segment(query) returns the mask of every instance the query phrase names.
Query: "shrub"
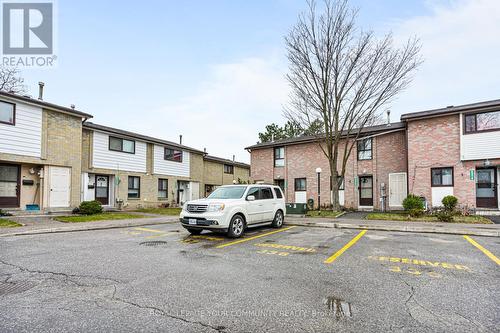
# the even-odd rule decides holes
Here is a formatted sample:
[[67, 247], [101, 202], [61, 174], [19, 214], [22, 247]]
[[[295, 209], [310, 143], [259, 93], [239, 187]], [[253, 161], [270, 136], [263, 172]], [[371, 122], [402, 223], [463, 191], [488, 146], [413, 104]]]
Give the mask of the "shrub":
[[446, 211], [440, 211], [435, 214], [439, 221], [446, 222], [452, 222], [453, 220], [453, 216], [451, 213], [451, 212], [444, 210]]
[[0, 210], [0, 216], [12, 216], [12, 214], [8, 213], [9, 212], [3, 211], [1, 208]]
[[97, 214], [102, 212], [103, 210], [101, 203], [95, 200], [93, 201], [84, 201], [79, 205], [80, 214], [87, 215], [92, 215]]
[[420, 217], [424, 215], [424, 209], [418, 208], [414, 208], [409, 210], [409, 215], [412, 217]]
[[447, 195], [449, 196], [445, 196], [442, 200], [442, 203], [445, 210], [450, 213], [454, 211], [457, 205], [458, 201], [458, 200], [455, 196], [451, 195]]
[[409, 194], [403, 201], [403, 207], [406, 211], [410, 212], [411, 210], [418, 209], [423, 211], [424, 209], [424, 204], [421, 198], [413, 194]]

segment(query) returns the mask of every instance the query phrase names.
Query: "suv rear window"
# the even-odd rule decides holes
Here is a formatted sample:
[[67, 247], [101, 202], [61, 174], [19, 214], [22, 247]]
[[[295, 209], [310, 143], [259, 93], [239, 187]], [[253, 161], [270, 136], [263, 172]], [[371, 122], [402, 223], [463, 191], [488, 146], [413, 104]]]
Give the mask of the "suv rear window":
[[283, 196], [280, 188], [276, 187], [275, 186], [274, 190], [277, 198], [283, 198]]
[[261, 199], [273, 199], [273, 195], [271, 189], [272, 188], [266, 187], [262, 187], [261, 190]]

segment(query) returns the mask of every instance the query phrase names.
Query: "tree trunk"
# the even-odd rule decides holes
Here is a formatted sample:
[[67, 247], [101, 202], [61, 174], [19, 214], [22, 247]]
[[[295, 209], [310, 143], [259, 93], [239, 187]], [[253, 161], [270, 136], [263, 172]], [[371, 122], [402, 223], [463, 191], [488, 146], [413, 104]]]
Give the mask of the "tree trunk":
[[331, 178], [330, 182], [331, 182], [330, 186], [331, 192], [331, 201], [332, 209], [335, 211], [340, 211], [341, 207], [340, 208], [338, 189], [339, 189], [339, 185], [338, 181], [339, 179], [336, 164], [331, 161], [330, 162], [330, 170]]

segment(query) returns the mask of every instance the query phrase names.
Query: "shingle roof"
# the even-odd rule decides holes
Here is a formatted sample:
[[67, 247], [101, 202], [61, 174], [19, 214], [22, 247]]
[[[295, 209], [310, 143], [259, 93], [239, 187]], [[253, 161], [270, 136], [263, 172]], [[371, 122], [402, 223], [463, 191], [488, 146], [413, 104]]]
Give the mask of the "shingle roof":
[[[312, 136], [303, 136], [272, 141], [273, 142], [266, 142], [258, 143], [254, 145], [244, 148], [246, 149], [257, 149], [278, 146], [298, 144], [302, 143], [318, 141], [323, 136], [319, 135]], [[363, 128], [360, 133], [364, 136], [372, 134], [392, 131], [400, 129], [404, 129], [406, 125], [402, 122], [395, 123], [391, 123], [389, 127], [387, 124], [371, 126]], [[348, 133], [344, 133], [342, 135], [344, 136]]]
[[50, 109], [58, 110], [59, 111], [88, 119], [93, 117], [92, 115], [70, 108], [55, 104], [32, 98], [28, 96], [23, 96], [18, 94], [6, 92], [4, 91], [0, 91], [0, 96], [2, 96], [22, 101], [34, 104]]
[[232, 165], [240, 166], [241, 167], [250, 169], [250, 165], [245, 163], [235, 161], [233, 162], [232, 160], [228, 159], [221, 158], [209, 155], [207, 155], [203, 157], [205, 158], [203, 159], [210, 161], [221, 163]]
[[145, 141], [150, 142], [181, 149], [197, 153], [204, 154], [204, 152], [196, 149], [173, 142], [144, 135], [115, 128], [110, 127], [89, 122], [83, 122], [83, 128], [102, 131], [116, 134]]
[[404, 114], [401, 116], [401, 120], [404, 121], [418, 119], [434, 117], [441, 116], [469, 111], [487, 111], [491, 110], [500, 109], [500, 99], [496, 99], [498, 100], [493, 100], [474, 103], [461, 105], [457, 106], [449, 106], [444, 108], [434, 109], [423, 111]]

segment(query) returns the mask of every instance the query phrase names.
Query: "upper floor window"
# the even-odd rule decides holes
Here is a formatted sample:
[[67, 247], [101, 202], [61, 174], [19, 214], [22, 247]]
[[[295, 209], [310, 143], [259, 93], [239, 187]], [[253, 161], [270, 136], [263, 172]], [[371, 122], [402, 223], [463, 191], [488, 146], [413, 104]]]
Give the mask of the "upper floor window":
[[296, 178], [295, 181], [295, 191], [306, 191], [306, 178]]
[[165, 147], [164, 154], [164, 159], [167, 160], [178, 162], [182, 162], [183, 160], [183, 153], [181, 150], [177, 150], [172, 148], [169, 148]]
[[372, 138], [367, 138], [369, 139], [363, 139], [358, 141], [357, 144], [357, 148], [358, 160], [371, 160], [372, 158]]
[[224, 164], [224, 173], [227, 174], [232, 174], [234, 173], [234, 169], [233, 165]]
[[110, 136], [109, 139], [109, 150], [135, 154], [135, 141]]
[[500, 130], [500, 111], [490, 112], [480, 113], [465, 115], [465, 124], [464, 128], [466, 133], [472, 133], [486, 131], [496, 130]]
[[5, 102], [1, 101], [3, 102], [0, 102], [0, 123], [8, 124], [11, 125], [15, 125], [15, 104]]
[[442, 168], [431, 168], [431, 179], [432, 185], [433, 187], [446, 186], [453, 186], [454, 182], [453, 175], [453, 168], [451, 167], [444, 167]]
[[274, 149], [274, 166], [277, 167], [281, 167], [285, 165], [284, 147], [278, 147]]

